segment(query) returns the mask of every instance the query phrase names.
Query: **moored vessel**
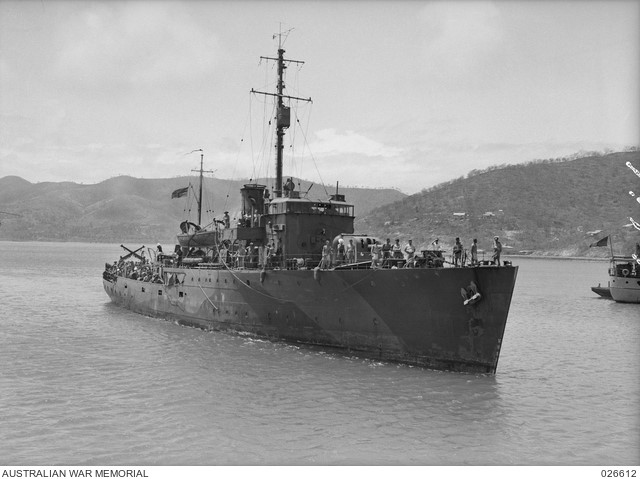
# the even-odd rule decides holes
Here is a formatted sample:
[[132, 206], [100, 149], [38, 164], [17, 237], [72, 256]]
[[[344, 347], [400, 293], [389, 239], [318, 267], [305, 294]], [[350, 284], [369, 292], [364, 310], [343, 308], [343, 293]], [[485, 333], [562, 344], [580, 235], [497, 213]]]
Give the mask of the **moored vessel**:
[[614, 254], [613, 245], [611, 239], [611, 235], [607, 235], [596, 242], [590, 245], [590, 247], [610, 247], [610, 263], [608, 271], [609, 279], [607, 287], [591, 287], [592, 291], [601, 296], [622, 303], [640, 303], [640, 244], [636, 243], [636, 249], [634, 253], [628, 256]]
[[[292, 180], [283, 183], [283, 137], [290, 124], [291, 109], [284, 102], [311, 100], [285, 95], [284, 72], [288, 64], [301, 62], [284, 58], [284, 49], [279, 45], [277, 57], [260, 57], [276, 63], [278, 72], [276, 93], [251, 91], [275, 99], [276, 149], [276, 174], [274, 188], [250, 181], [239, 190], [240, 214], [233, 221], [227, 216], [205, 228], [200, 227], [202, 189], [200, 185], [198, 223], [182, 222], [177, 246], [170, 255], [158, 250], [150, 262], [136, 250], [105, 268], [102, 284], [113, 302], [138, 313], [164, 318], [205, 329], [251, 334], [271, 339], [331, 348], [362, 356], [438, 369], [495, 374], [518, 270], [509, 262], [494, 264], [450, 265], [440, 260], [441, 252], [407, 250], [402, 254], [387, 257], [380, 254], [380, 242], [374, 235], [354, 233], [355, 208], [338, 190], [327, 197], [313, 199], [297, 190]], [[200, 178], [202, 186], [203, 158], [201, 154]]]

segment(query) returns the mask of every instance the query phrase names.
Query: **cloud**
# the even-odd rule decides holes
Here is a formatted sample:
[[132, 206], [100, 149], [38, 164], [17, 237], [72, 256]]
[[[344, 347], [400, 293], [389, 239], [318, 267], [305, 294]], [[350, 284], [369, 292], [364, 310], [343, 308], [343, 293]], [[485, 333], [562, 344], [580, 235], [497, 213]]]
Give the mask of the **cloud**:
[[80, 82], [93, 85], [113, 84], [117, 85], [146, 86], [178, 81], [182, 83], [202, 76], [213, 68], [219, 47], [217, 38], [202, 27], [177, 4], [172, 2], [102, 2], [87, 4], [86, 8], [73, 13], [57, 31], [59, 44], [56, 69], [59, 78], [74, 83]]
[[360, 134], [353, 131], [347, 131], [343, 133], [338, 133], [336, 129], [330, 128], [316, 132], [317, 140], [311, 143], [310, 148], [316, 155], [325, 155], [329, 156], [334, 155], [357, 154], [369, 157], [377, 157], [390, 158], [395, 157], [402, 153], [402, 149], [389, 146]]

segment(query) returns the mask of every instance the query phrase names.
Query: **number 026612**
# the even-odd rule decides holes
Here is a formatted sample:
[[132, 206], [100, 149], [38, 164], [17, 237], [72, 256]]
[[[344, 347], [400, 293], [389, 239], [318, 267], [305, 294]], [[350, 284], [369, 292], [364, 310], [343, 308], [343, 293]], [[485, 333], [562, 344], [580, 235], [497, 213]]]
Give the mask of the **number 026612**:
[[601, 469], [601, 477], [606, 478], [633, 478], [637, 477], [635, 469]]

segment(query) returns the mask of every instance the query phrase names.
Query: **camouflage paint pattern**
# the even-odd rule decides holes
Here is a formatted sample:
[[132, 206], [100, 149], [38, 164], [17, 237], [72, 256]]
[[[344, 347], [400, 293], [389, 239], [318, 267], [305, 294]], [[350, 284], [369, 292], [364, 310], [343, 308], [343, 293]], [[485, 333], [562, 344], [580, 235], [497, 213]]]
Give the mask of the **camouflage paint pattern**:
[[[114, 283], [103, 279], [105, 289], [113, 302], [138, 313], [173, 320], [183, 324], [210, 330], [247, 333], [270, 339], [339, 349], [361, 356], [422, 366], [436, 369], [482, 373], [495, 373], [518, 268], [513, 266], [497, 267], [490, 266], [470, 268], [436, 268], [313, 270], [248, 270], [164, 268], [164, 284], [148, 283], [120, 277]], [[474, 282], [482, 298], [478, 302], [465, 305], [460, 292]]]

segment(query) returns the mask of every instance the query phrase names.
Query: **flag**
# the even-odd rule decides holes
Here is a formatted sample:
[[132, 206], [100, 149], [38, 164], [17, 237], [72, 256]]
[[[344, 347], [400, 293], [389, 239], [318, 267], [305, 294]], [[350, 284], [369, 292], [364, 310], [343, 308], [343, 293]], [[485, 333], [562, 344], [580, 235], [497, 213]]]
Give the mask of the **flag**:
[[594, 243], [593, 243], [589, 246], [592, 247], [598, 247], [607, 246], [608, 244], [608, 242], [609, 236], [607, 236]]
[[188, 189], [188, 187], [184, 187], [176, 190], [172, 192], [171, 196], [172, 200], [174, 198], [179, 198], [183, 196], [187, 195]]

